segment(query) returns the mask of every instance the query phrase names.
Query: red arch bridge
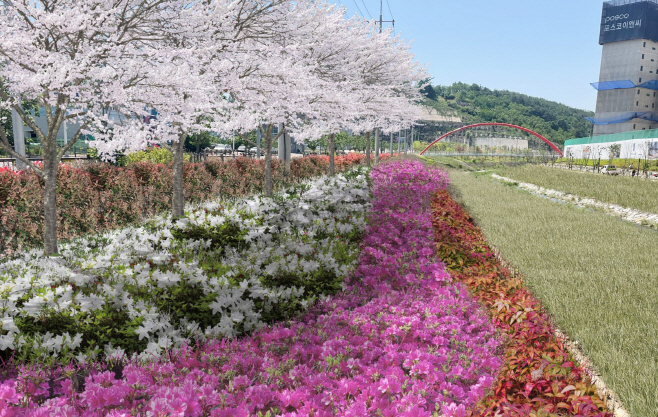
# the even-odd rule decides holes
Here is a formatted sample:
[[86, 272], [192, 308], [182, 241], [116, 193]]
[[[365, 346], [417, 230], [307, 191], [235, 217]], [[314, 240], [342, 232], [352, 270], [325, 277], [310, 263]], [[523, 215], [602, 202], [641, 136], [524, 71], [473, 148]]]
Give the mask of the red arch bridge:
[[460, 131], [476, 127], [485, 126], [501, 126], [513, 128], [529, 133], [540, 139], [550, 146], [550, 147], [562, 157], [563, 155], [562, 151], [554, 144], [543, 136], [529, 129], [519, 126], [511, 124], [503, 123], [496, 123], [491, 122], [487, 123], [479, 123], [466, 126], [456, 129], [443, 135], [437, 139], [425, 148], [420, 154], [421, 155], [426, 152], [429, 148], [441, 140], [451, 135]]

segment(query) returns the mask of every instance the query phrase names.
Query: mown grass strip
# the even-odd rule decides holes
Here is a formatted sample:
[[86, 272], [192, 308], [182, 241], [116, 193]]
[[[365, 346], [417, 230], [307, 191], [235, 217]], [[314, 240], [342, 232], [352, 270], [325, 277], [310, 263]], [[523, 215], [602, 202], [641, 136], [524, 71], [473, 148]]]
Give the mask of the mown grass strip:
[[586, 355], [592, 360], [608, 386], [619, 395], [625, 407], [634, 416], [658, 416], [658, 306], [658, 259], [655, 255], [658, 234], [654, 231], [638, 227], [603, 214], [554, 203], [494, 182], [489, 178], [451, 171], [452, 194], [478, 222], [489, 242], [500, 250], [503, 256], [523, 272], [527, 283], [542, 301], [558, 326], [573, 339], [582, 342]]
[[546, 188], [553, 189], [582, 197], [590, 197], [602, 202], [614, 204], [652, 213], [658, 213], [658, 181], [643, 180], [636, 178], [587, 173], [541, 166], [525, 165], [518, 167], [512, 167], [495, 169], [497, 173], [515, 180], [534, 184]]

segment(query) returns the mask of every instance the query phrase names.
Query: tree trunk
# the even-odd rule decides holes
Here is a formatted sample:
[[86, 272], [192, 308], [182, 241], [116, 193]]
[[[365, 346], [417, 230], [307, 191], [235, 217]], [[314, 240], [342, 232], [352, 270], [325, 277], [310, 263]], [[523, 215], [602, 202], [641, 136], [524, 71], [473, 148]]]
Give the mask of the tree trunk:
[[46, 142], [43, 147], [44, 167], [43, 166], [44, 176], [43, 178], [44, 182], [44, 253], [47, 257], [58, 253], [58, 242], [57, 231], [58, 227], [57, 204], [57, 174], [58, 170], [57, 149], [56, 141], [52, 140], [56, 143], [51, 143]]
[[264, 134], [265, 156], [265, 170], [264, 174], [265, 178], [264, 191], [266, 197], [273, 197], [273, 184], [272, 161], [272, 131], [273, 125], [269, 124]]
[[173, 144], [173, 184], [172, 207], [172, 219], [180, 218], [184, 216], [184, 204], [183, 171], [184, 142], [187, 135], [185, 134], [181, 134], [178, 141]]
[[366, 159], [366, 166], [370, 167], [371, 163], [370, 158], [370, 137], [371, 133], [369, 131], [367, 132], [366, 133], [366, 149], [365, 147], [366, 156], [365, 161]]
[[334, 135], [333, 133], [329, 135], [328, 147], [329, 157], [329, 175], [334, 177], [335, 173], [335, 163], [334, 159], [335, 155], [335, 151], [334, 147], [335, 141], [335, 133]]

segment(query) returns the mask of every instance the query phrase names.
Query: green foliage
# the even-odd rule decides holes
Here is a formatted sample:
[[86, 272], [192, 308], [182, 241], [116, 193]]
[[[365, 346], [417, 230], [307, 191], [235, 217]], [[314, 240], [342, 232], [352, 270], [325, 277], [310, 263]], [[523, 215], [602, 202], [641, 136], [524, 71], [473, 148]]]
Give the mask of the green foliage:
[[126, 165], [133, 164], [137, 162], [147, 162], [155, 164], [165, 164], [173, 162], [173, 154], [165, 148], [150, 148], [150, 149], [129, 154], [126, 157]]
[[[349, 150], [364, 151], [366, 146], [365, 141], [365, 135], [351, 135], [346, 132], [340, 132], [334, 136], [334, 144], [336, 152], [344, 150]], [[318, 139], [312, 140], [306, 142], [306, 147], [310, 150], [318, 152], [326, 153], [328, 149], [328, 136], [324, 136]], [[371, 142], [371, 150], [374, 150], [374, 134], [371, 134], [370, 140]]]
[[[144, 339], [140, 341], [135, 331], [143, 319], [131, 319], [127, 311], [118, 310], [112, 306], [105, 305], [102, 309], [89, 314], [81, 313], [74, 314], [66, 313], [57, 313], [45, 314], [35, 318], [31, 317], [17, 316], [15, 320], [16, 325], [20, 327], [22, 333], [33, 337], [37, 334], [61, 334], [67, 332], [72, 336], [79, 332], [83, 334], [80, 348], [84, 351], [92, 350], [99, 346], [104, 346], [109, 343], [115, 346], [121, 346], [130, 351], [142, 350], [146, 348], [148, 342]], [[33, 361], [48, 362], [48, 355], [40, 347], [37, 341], [32, 349], [23, 349], [19, 359], [24, 363]], [[58, 363], [66, 366], [73, 358], [72, 354], [63, 353], [56, 358]], [[11, 356], [12, 350], [0, 351], [0, 358], [5, 361]]]
[[172, 235], [178, 239], [183, 239], [211, 241], [211, 248], [216, 249], [220, 249], [221, 254], [225, 249], [230, 247], [237, 248], [244, 244], [247, 231], [241, 228], [239, 224], [228, 222], [214, 227], [189, 226], [184, 230], [176, 228], [172, 229]]
[[214, 135], [210, 132], [205, 131], [196, 134], [190, 135], [186, 137], [184, 146], [186, 151], [191, 152], [199, 152], [211, 146], [212, 143], [218, 139], [216, 135]]
[[438, 96], [438, 101], [430, 101], [426, 103], [435, 108], [441, 113], [454, 112], [460, 115], [465, 123], [494, 122], [511, 123], [531, 129], [544, 136], [560, 147], [568, 139], [590, 136], [591, 130], [591, 123], [584, 118], [593, 116], [592, 112], [576, 109], [559, 103], [504, 90], [493, 90], [473, 84], [455, 83], [450, 86], [433, 86]]
[[428, 78], [424, 80], [423, 80], [419, 83], [419, 87], [422, 87], [421, 92], [428, 100], [435, 101], [438, 99], [438, 95], [436, 94], [436, 90], [433, 88], [431, 84], [432, 78]]

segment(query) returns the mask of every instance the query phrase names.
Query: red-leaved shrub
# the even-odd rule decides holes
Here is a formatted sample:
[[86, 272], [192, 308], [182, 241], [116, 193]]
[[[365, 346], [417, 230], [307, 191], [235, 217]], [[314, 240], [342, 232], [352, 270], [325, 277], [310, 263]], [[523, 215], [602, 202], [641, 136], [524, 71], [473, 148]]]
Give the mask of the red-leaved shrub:
[[[92, 163], [76, 169], [61, 164], [58, 175], [58, 238], [65, 239], [135, 223], [142, 218], [170, 210], [172, 193], [172, 165], [138, 162], [125, 167], [117, 167], [103, 163]], [[9, 255], [24, 248], [41, 246], [43, 231], [43, 181], [32, 171], [15, 172], [4, 167], [0, 172], [0, 256]], [[262, 191], [264, 184], [264, 161], [246, 158], [234, 158], [223, 162], [218, 159], [211, 159], [201, 163], [185, 163], [184, 168], [184, 189], [186, 202], [197, 203], [217, 197], [240, 197]], [[282, 165], [276, 157], [272, 162], [274, 188], [278, 189], [286, 185], [326, 173], [328, 169], [328, 157], [313, 156], [293, 159], [291, 163], [291, 175], [286, 175]], [[340, 172], [364, 161], [364, 155], [336, 156], [336, 170]]]

